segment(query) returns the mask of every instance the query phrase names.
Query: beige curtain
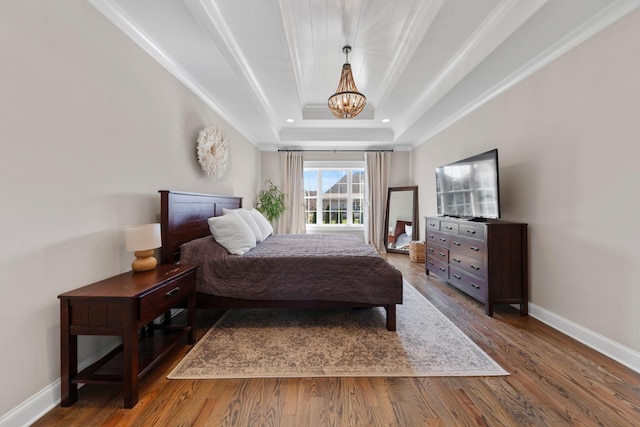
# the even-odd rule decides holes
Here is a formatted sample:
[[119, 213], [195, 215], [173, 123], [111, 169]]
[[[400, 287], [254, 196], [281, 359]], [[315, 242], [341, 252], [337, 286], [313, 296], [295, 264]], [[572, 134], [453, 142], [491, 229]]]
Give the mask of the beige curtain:
[[279, 234], [306, 234], [306, 227], [304, 213], [304, 190], [303, 173], [304, 169], [303, 154], [301, 151], [280, 152], [281, 176], [282, 191], [286, 194], [285, 201], [287, 209], [284, 213], [278, 220], [277, 229]]
[[388, 186], [391, 158], [391, 152], [365, 152], [365, 159], [366, 194], [365, 199], [365, 241], [380, 252], [386, 252], [384, 245], [384, 227]]

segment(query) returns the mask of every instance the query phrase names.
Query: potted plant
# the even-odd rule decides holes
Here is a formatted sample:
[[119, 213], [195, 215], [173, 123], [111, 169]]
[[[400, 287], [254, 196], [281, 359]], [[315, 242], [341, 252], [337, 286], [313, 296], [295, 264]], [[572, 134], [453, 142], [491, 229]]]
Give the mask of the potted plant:
[[268, 188], [260, 191], [257, 196], [257, 202], [255, 208], [259, 211], [264, 214], [267, 219], [271, 222], [273, 222], [279, 218], [286, 210], [285, 199], [286, 194], [281, 191], [277, 186], [273, 184], [271, 180], [266, 180], [264, 184], [268, 184]]

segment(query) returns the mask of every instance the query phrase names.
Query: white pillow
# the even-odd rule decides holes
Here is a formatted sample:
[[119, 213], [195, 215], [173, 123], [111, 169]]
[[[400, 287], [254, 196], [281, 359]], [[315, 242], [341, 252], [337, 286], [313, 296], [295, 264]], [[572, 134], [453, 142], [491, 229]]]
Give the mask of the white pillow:
[[405, 234], [409, 235], [407, 236], [412, 236], [412, 225], [405, 225]]
[[254, 208], [248, 211], [250, 213], [257, 224], [261, 231], [262, 236], [262, 240], [264, 240], [273, 233], [273, 228], [271, 224], [263, 215], [263, 214]]
[[217, 243], [226, 248], [228, 252], [232, 254], [241, 255], [256, 246], [256, 241], [255, 236], [250, 228], [239, 215], [224, 215], [216, 217], [212, 217], [208, 219], [209, 228]]
[[263, 240], [261, 231], [258, 225], [255, 221], [252, 215], [247, 210], [243, 208], [235, 209], [227, 209], [223, 208], [223, 215], [232, 214], [238, 214], [245, 222], [250, 227], [256, 238], [256, 242], [260, 242]]

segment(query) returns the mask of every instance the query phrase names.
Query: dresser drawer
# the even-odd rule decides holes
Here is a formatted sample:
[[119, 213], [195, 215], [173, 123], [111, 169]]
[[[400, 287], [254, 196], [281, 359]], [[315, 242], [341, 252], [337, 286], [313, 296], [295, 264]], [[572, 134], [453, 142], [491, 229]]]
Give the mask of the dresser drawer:
[[426, 227], [428, 232], [433, 231], [438, 232], [440, 229], [440, 220], [431, 218], [426, 218]]
[[146, 324], [162, 314], [170, 308], [174, 307], [177, 303], [191, 295], [195, 290], [195, 271], [192, 272], [168, 282], [139, 297], [140, 309], [140, 324]]
[[451, 251], [449, 258], [449, 262], [452, 267], [455, 267], [474, 275], [482, 277], [486, 277], [486, 271], [484, 263], [484, 259], [474, 258], [459, 252]]
[[451, 236], [447, 235], [448, 234], [438, 232], [438, 233], [428, 231], [427, 234], [427, 240], [426, 238], [427, 243], [431, 242], [443, 247], [448, 248], [449, 248], [449, 242], [451, 238]]
[[459, 224], [454, 222], [446, 221], [440, 221], [440, 231], [447, 233], [454, 234], [458, 234]]
[[486, 251], [486, 246], [484, 241], [480, 241], [462, 236], [450, 237], [449, 248], [453, 251], [455, 251], [466, 254], [466, 255], [477, 258], [484, 258]]
[[426, 261], [426, 269], [431, 272], [435, 273], [438, 276], [444, 280], [448, 280], [449, 276], [449, 265], [446, 263], [432, 256], [427, 256]]
[[459, 224], [459, 230], [458, 235], [463, 236], [484, 241], [485, 237], [485, 227], [481, 225], [469, 224]]
[[475, 276], [455, 267], [450, 266], [449, 282], [464, 292], [482, 302], [486, 302], [486, 296], [487, 282], [482, 278]]
[[431, 241], [426, 244], [426, 255], [432, 256], [433, 258], [445, 263], [448, 263], [449, 257], [449, 250], [441, 246], [432, 243]]

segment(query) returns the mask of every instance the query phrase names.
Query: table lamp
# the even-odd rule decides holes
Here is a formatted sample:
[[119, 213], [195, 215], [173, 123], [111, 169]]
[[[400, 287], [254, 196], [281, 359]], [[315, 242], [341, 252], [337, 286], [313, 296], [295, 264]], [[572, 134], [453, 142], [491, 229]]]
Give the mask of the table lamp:
[[157, 261], [154, 255], [154, 249], [161, 247], [161, 230], [159, 222], [150, 224], [133, 225], [125, 227], [125, 241], [126, 251], [133, 252], [136, 258], [131, 264], [133, 272], [139, 272], [152, 270], [157, 266]]

